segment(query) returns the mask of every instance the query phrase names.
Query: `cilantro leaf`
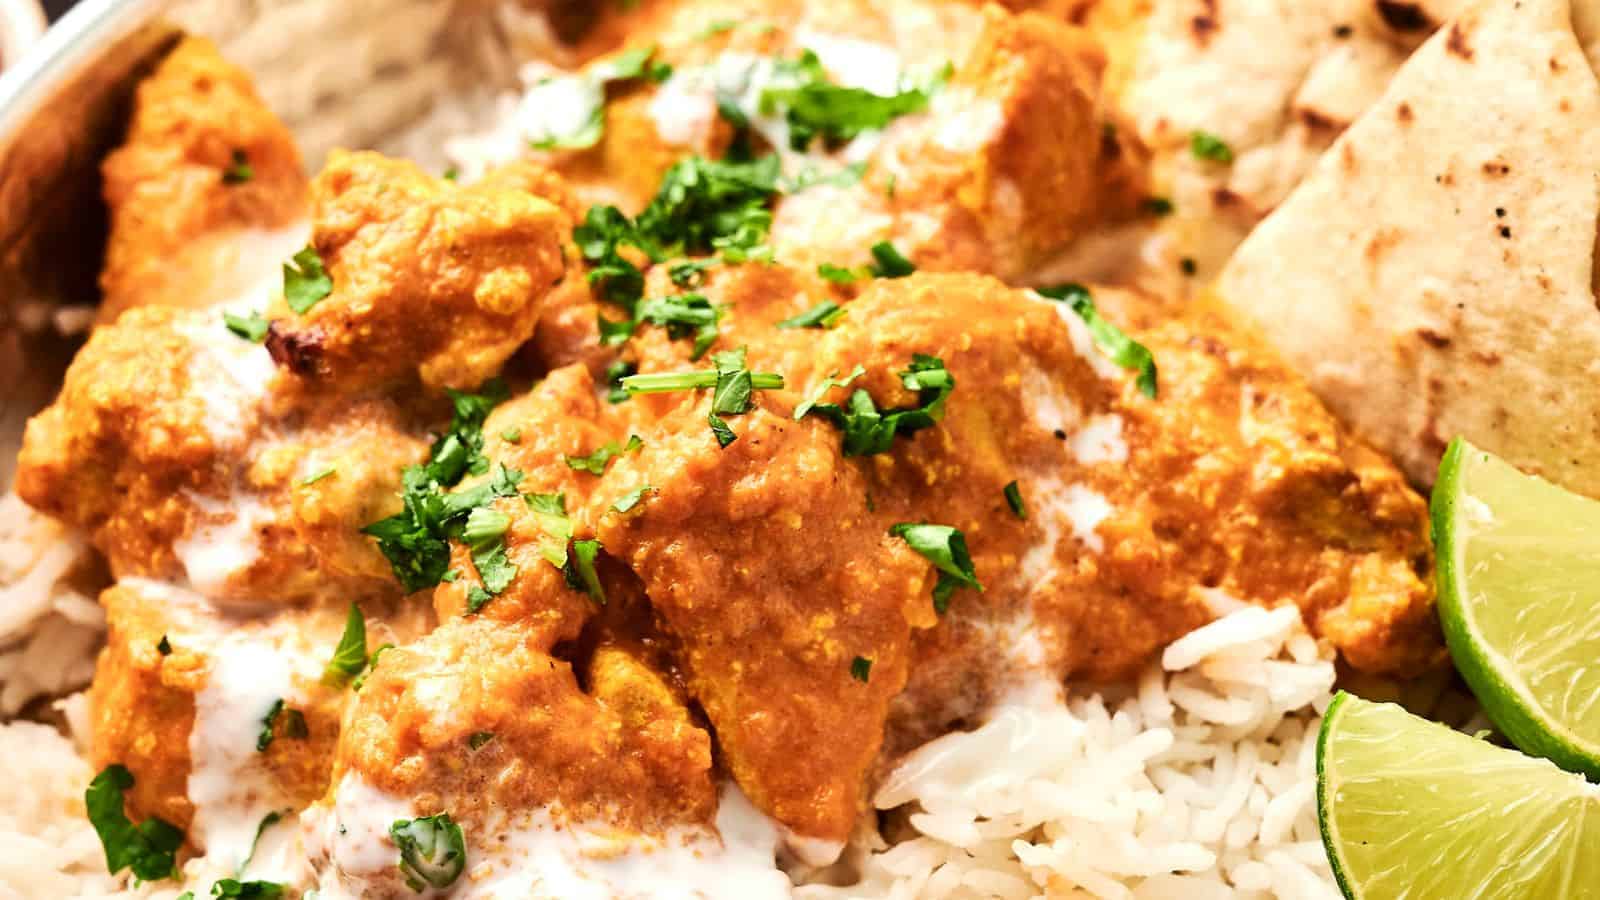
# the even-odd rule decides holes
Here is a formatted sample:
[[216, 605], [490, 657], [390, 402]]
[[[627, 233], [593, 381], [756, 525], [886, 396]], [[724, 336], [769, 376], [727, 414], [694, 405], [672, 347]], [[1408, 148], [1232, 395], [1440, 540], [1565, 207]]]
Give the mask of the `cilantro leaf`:
[[545, 537], [540, 543], [541, 555], [553, 566], [560, 569], [566, 566], [568, 558], [568, 545], [573, 535], [573, 529], [565, 507], [564, 493], [549, 494], [524, 494], [524, 499]]
[[843, 267], [830, 263], [820, 263], [817, 268], [818, 275], [831, 283], [844, 285], [853, 283], [871, 275], [870, 269], [865, 271]]
[[1035, 292], [1047, 298], [1066, 303], [1085, 323], [1098, 346], [1118, 365], [1125, 369], [1138, 371], [1136, 383], [1139, 390], [1148, 397], [1155, 398], [1158, 392], [1158, 374], [1154, 358], [1147, 347], [1131, 338], [1099, 314], [1088, 289], [1079, 284], [1070, 283], [1039, 289]]
[[447, 812], [432, 816], [410, 820], [396, 820], [390, 827], [390, 838], [400, 851], [399, 868], [408, 886], [420, 893], [429, 887], [444, 888], [454, 883], [465, 868], [466, 852], [464, 836], [461, 827], [452, 821]]
[[637, 372], [637, 366], [633, 363], [620, 360], [616, 360], [606, 367], [605, 374], [608, 391], [606, 395], [607, 401], [612, 404], [617, 404], [628, 401], [630, 394], [620, 385], [623, 379]]
[[261, 343], [268, 333], [271, 323], [258, 312], [251, 311], [248, 315], [241, 316], [226, 312], [223, 313], [224, 322], [229, 331], [241, 338], [253, 343]]
[[714, 413], [709, 413], [708, 418], [708, 424], [720, 448], [725, 448], [735, 442], [738, 438], [737, 433], [732, 430], [725, 420]]
[[920, 523], [900, 523], [891, 527], [889, 534], [902, 538], [915, 551], [931, 562], [941, 574], [934, 590], [935, 609], [942, 614], [947, 609], [949, 597], [956, 587], [969, 587], [980, 591], [983, 589], [976, 576], [963, 533], [950, 526]]
[[617, 456], [636, 451], [644, 445], [642, 440], [637, 434], [631, 434], [624, 445], [614, 441], [609, 441], [586, 456], [563, 456], [569, 468], [599, 476], [604, 474], [605, 469], [611, 460]]
[[1014, 480], [1003, 487], [1003, 493], [1009, 507], [1018, 519], [1026, 520], [1028, 518], [1025, 505], [1020, 490], [1018, 482]]
[[637, 307], [636, 320], [666, 327], [670, 339], [682, 339], [692, 335], [696, 338], [690, 359], [699, 359], [718, 336], [718, 325], [723, 312], [711, 304], [707, 298], [699, 294], [685, 294], [643, 300]]
[[837, 380], [837, 372], [830, 372], [807, 394], [801, 403], [797, 405], [793, 414], [793, 419], [798, 422], [819, 403], [829, 390], [835, 387], [845, 387], [866, 373], [863, 365], [858, 364], [852, 372], [843, 380]]
[[393, 643], [384, 643], [372, 651], [367, 660], [366, 669], [351, 683], [351, 690], [359, 691], [367, 679], [373, 672], [377, 666], [381, 654], [395, 647]]
[[656, 491], [654, 487], [648, 484], [643, 484], [618, 498], [612, 505], [612, 509], [620, 513], [626, 513], [639, 504], [646, 494]]
[[[474, 565], [483, 583], [483, 590], [490, 596], [498, 595], [508, 586], [518, 570], [517, 566], [508, 562], [503, 537], [511, 522], [507, 514], [489, 506], [479, 506], [470, 511], [463, 527], [462, 538], [470, 549]], [[482, 603], [473, 608], [469, 598], [470, 611], [476, 612]]]
[[494, 733], [487, 731], [478, 731], [470, 735], [468, 739], [469, 748], [475, 751], [479, 749], [494, 738]]
[[885, 278], [899, 278], [908, 276], [916, 271], [915, 265], [908, 260], [888, 241], [880, 241], [869, 248], [874, 261], [869, 268], [874, 277]]
[[796, 407], [798, 417], [813, 412], [826, 418], [843, 432], [843, 452], [845, 456], [875, 455], [889, 450], [896, 435], [909, 435], [937, 424], [943, 418], [945, 402], [955, 386], [955, 380], [939, 358], [915, 353], [910, 367], [899, 375], [903, 385], [918, 392], [918, 405], [888, 410], [879, 410], [869, 393], [861, 388], [854, 391], [845, 406], [814, 401], [808, 406]]
[[565, 578], [569, 586], [585, 593], [598, 604], [605, 605], [607, 599], [593, 562], [601, 548], [599, 540], [573, 540], [569, 559], [563, 570]]
[[853, 659], [850, 668], [850, 674], [854, 679], [863, 683], [868, 683], [873, 662], [870, 658], [858, 656]]
[[833, 301], [823, 301], [800, 314], [777, 323], [776, 327], [780, 329], [815, 328], [831, 328], [841, 320], [846, 313], [845, 309]]
[[256, 880], [243, 882], [233, 879], [223, 879], [213, 883], [210, 897], [217, 898], [240, 898], [240, 900], [276, 900], [285, 896], [285, 886], [279, 883]]
[[132, 788], [135, 782], [133, 775], [123, 765], [111, 764], [95, 776], [84, 794], [88, 817], [102, 843], [108, 872], [114, 875], [127, 867], [141, 881], [156, 881], [175, 875], [176, 854], [184, 839], [183, 831], [154, 815], [135, 825], [126, 815], [124, 809], [124, 792]]
[[231, 153], [231, 164], [223, 170], [221, 179], [224, 184], [239, 184], [248, 182], [254, 178], [254, 172], [248, 158], [248, 154], [242, 149], [234, 149]]
[[791, 149], [804, 152], [818, 136], [827, 143], [836, 145], [854, 138], [864, 131], [882, 129], [897, 117], [925, 110], [930, 98], [930, 89], [914, 88], [889, 95], [879, 95], [860, 88], [841, 86], [829, 80], [816, 54], [806, 49], [799, 59], [781, 64], [778, 69], [780, 80], [791, 85], [768, 88], [762, 92], [759, 105], [764, 114], [774, 114], [781, 109], [789, 126]]
[[1197, 130], [1191, 133], [1190, 142], [1191, 154], [1197, 159], [1225, 164], [1233, 162], [1235, 158], [1233, 150], [1223, 139], [1213, 133]]
[[265, 752], [274, 741], [280, 728], [283, 737], [290, 739], [305, 739], [309, 733], [302, 711], [286, 707], [284, 698], [277, 698], [261, 721], [261, 729], [256, 742], [257, 752]]
[[295, 313], [303, 315], [332, 292], [332, 282], [316, 249], [308, 245], [290, 258], [282, 267], [284, 296], [287, 304]]
[[351, 603], [343, 633], [336, 646], [332, 657], [326, 666], [321, 680], [323, 684], [336, 688], [345, 686], [367, 666], [367, 654], [365, 620], [361, 610], [355, 603]]

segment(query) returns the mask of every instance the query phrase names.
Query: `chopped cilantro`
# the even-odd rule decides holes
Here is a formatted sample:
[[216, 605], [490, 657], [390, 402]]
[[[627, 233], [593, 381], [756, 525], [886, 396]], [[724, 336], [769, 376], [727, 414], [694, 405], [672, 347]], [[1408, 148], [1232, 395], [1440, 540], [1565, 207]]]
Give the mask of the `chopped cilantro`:
[[271, 323], [258, 312], [251, 311], [248, 315], [241, 316], [226, 312], [223, 313], [224, 322], [229, 331], [241, 338], [254, 343], [261, 343], [267, 335]]
[[469, 748], [475, 751], [479, 749], [495, 737], [494, 733], [487, 731], [479, 731], [469, 735], [468, 742]]
[[1197, 159], [1225, 164], [1234, 162], [1235, 157], [1232, 149], [1223, 139], [1214, 134], [1205, 131], [1197, 130], [1191, 133], [1190, 144], [1190, 149], [1193, 156]]
[[366, 669], [354, 679], [351, 685], [352, 690], [359, 691], [367, 679], [373, 672], [377, 666], [381, 654], [395, 647], [393, 643], [384, 643], [372, 651], [367, 660]]
[[799, 421], [819, 403], [829, 390], [835, 387], [845, 387], [865, 374], [865, 368], [859, 363], [852, 372], [843, 380], [837, 380], [837, 371], [830, 372], [808, 393], [800, 404], [796, 406], [793, 416], [795, 421]]
[[626, 444], [620, 444], [616, 441], [610, 441], [586, 456], [565, 456], [564, 458], [570, 469], [584, 471], [594, 475], [603, 475], [606, 467], [613, 458], [622, 454], [634, 452], [643, 446], [643, 440], [635, 434], [628, 437]]
[[829, 263], [820, 263], [817, 268], [818, 275], [828, 281], [835, 284], [851, 284], [871, 275], [870, 270], [848, 268]]
[[806, 49], [797, 60], [782, 62], [778, 67], [778, 78], [784, 86], [768, 88], [762, 92], [759, 105], [763, 114], [772, 115], [782, 110], [788, 124], [791, 150], [804, 151], [819, 137], [826, 143], [836, 145], [852, 139], [865, 131], [882, 129], [897, 117], [926, 110], [934, 86], [912, 88], [883, 96], [860, 88], [842, 86], [831, 82], [815, 52]]
[[620, 385], [623, 379], [637, 372], [637, 366], [633, 363], [621, 360], [616, 360], [607, 366], [605, 373], [608, 390], [606, 396], [607, 401], [612, 404], [617, 404], [628, 401], [630, 394]]
[[163, 656], [169, 656], [173, 651], [167, 635], [163, 634], [157, 645], [158, 653]]
[[566, 510], [564, 494], [536, 494], [523, 494], [525, 500], [544, 536], [540, 543], [541, 554], [554, 568], [561, 569], [566, 565], [568, 558], [568, 545], [573, 535], [572, 526]]
[[332, 476], [336, 474], [337, 468], [330, 466], [302, 479], [299, 483], [302, 486], [309, 486]]
[[1142, 206], [1147, 213], [1160, 217], [1172, 214], [1175, 208], [1171, 200], [1165, 197], [1157, 196], [1151, 196], [1144, 199]]
[[303, 315], [332, 292], [332, 281], [325, 269], [319, 255], [314, 247], [307, 246], [292, 256], [282, 267], [284, 296], [287, 304], [295, 313]]
[[982, 587], [976, 576], [963, 533], [950, 526], [919, 523], [899, 523], [890, 528], [889, 534], [902, 538], [915, 551], [930, 561], [940, 573], [933, 595], [935, 610], [942, 614], [947, 610], [950, 596], [957, 587], [967, 587], [982, 591]]
[[457, 167], [452, 165], [446, 168], [443, 172], [441, 176], [444, 180], [454, 182], [459, 179], [459, 171]]
[[511, 522], [508, 515], [490, 506], [480, 506], [471, 510], [463, 526], [461, 537], [470, 549], [474, 565], [483, 583], [483, 589], [491, 596], [502, 593], [519, 569], [508, 561], [503, 537]]
[[1138, 371], [1137, 388], [1148, 397], [1155, 398], [1158, 391], [1158, 374], [1154, 357], [1145, 346], [1129, 337], [1117, 327], [1099, 314], [1088, 289], [1079, 284], [1070, 283], [1056, 286], [1037, 289], [1037, 293], [1047, 298], [1066, 303], [1085, 323], [1098, 346], [1118, 365], [1125, 369]]
[[102, 844], [108, 872], [114, 875], [126, 868], [140, 881], [154, 881], [174, 876], [176, 854], [184, 839], [183, 831], [154, 815], [135, 825], [124, 813], [124, 793], [133, 787], [135, 780], [130, 771], [118, 763], [106, 767], [92, 780], [85, 793], [87, 815]]
[[296, 709], [286, 707], [284, 698], [277, 698], [261, 721], [261, 728], [256, 745], [257, 752], [265, 752], [274, 741], [280, 730], [283, 737], [290, 739], [303, 739], [310, 735], [302, 712]]
[[717, 265], [717, 260], [709, 258], [696, 260], [692, 259], [685, 259], [672, 262], [668, 267], [669, 278], [677, 286], [687, 288], [695, 288], [701, 286], [705, 280], [705, 272]]
[[332, 657], [326, 666], [321, 680], [323, 684], [336, 688], [345, 686], [366, 668], [368, 658], [366, 641], [365, 620], [360, 608], [352, 602], [349, 609], [345, 626]]
[[606, 93], [607, 85], [643, 77], [659, 82], [670, 76], [671, 66], [651, 62], [656, 48], [652, 45], [622, 52], [609, 60], [595, 65], [585, 72], [543, 79], [528, 89], [521, 108], [542, 111], [550, 109], [577, 110], [575, 115], [561, 117], [570, 130], [563, 133], [552, 131], [548, 122], [535, 120], [538, 132], [525, 135], [533, 149], [588, 149], [598, 144], [604, 134]]
[[231, 164], [222, 171], [221, 181], [226, 184], [238, 184], [248, 182], [253, 179], [254, 173], [246, 152], [241, 149], [234, 149], [231, 154]]
[[719, 447], [724, 448], [737, 441], [738, 437], [725, 420], [714, 414], [708, 414], [708, 424]]
[[593, 562], [601, 548], [599, 540], [573, 540], [571, 553], [563, 572], [569, 586], [585, 593], [598, 604], [605, 605], [607, 599]]
[[730, 19], [716, 19], [694, 35], [691, 40], [700, 41], [735, 29], [738, 24], [736, 20]]
[[285, 886], [280, 883], [256, 880], [242, 882], [235, 879], [222, 879], [213, 883], [211, 891], [211, 898], [239, 898], [239, 900], [276, 900], [285, 896]]
[[866, 162], [855, 162], [826, 174], [810, 164], [804, 167], [792, 178], [786, 179], [782, 186], [786, 193], [796, 194], [817, 186], [824, 185], [841, 188], [847, 188], [859, 183], [864, 176], [867, 166]]
[[833, 327], [846, 315], [845, 309], [833, 301], [823, 301], [800, 314], [777, 323], [776, 327], [782, 329], [813, 328], [823, 329]]
[[888, 241], [880, 241], [869, 248], [874, 261], [869, 268], [874, 277], [883, 278], [899, 278], [909, 276], [916, 271], [915, 265], [908, 260]]
[[834, 403], [813, 402], [811, 406], [796, 409], [799, 415], [814, 412], [826, 418], [843, 432], [843, 452], [845, 456], [864, 456], [887, 452], [895, 435], [908, 435], [932, 426], [942, 419], [946, 400], [955, 387], [955, 380], [939, 358], [915, 353], [910, 367], [899, 374], [904, 387], [918, 392], [918, 403], [914, 406], [880, 411], [867, 391], [857, 388], [843, 407]]
[[478, 585], [472, 585], [468, 587], [466, 598], [467, 602], [467, 613], [476, 615], [494, 596]]
[[645, 299], [637, 305], [636, 320], [666, 327], [670, 339], [695, 338], [690, 359], [699, 359], [718, 337], [718, 324], [722, 316], [722, 310], [713, 307], [707, 298], [699, 294], [684, 295]]
[[632, 490], [620, 497], [613, 503], [611, 508], [617, 512], [626, 513], [639, 504], [647, 493], [655, 492], [655, 488], [647, 483]]
[[1020, 519], [1027, 519], [1027, 514], [1023, 499], [1021, 495], [1018, 482], [1014, 480], [1003, 487], [1003, 493], [1010, 510]]
[[238, 869], [241, 874], [247, 868], [255, 855], [262, 836], [266, 830], [283, 819], [284, 811], [275, 810], [268, 813], [261, 819], [244, 860], [239, 864]]
[[520, 428], [513, 427], [503, 430], [500, 434], [500, 438], [504, 441], [508, 443], [516, 444], [520, 442], [522, 436], [522, 432]]
[[870, 674], [873, 663], [871, 659], [865, 657], [857, 656], [852, 661], [850, 668], [850, 674], [856, 680], [863, 683], [868, 683], [870, 678]]
[[465, 869], [466, 851], [464, 836], [461, 827], [452, 821], [447, 812], [413, 820], [396, 820], [390, 827], [390, 838], [400, 851], [399, 868], [409, 888], [420, 893], [430, 887], [443, 889], [454, 883]]

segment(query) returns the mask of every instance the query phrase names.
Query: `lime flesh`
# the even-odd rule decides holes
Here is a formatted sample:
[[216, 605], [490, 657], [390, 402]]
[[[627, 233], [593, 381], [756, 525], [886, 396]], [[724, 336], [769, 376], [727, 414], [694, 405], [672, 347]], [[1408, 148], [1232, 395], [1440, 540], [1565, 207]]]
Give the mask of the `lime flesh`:
[[1523, 473], [1503, 461], [1459, 439], [1448, 448], [1435, 487], [1431, 509], [1438, 559], [1439, 610], [1451, 656], [1492, 722], [1520, 748], [1600, 781], [1600, 504]]
[[1327, 711], [1318, 743], [1318, 814], [1324, 844], [1344, 896], [1356, 900], [1589, 900], [1600, 897], [1600, 789], [1548, 762], [1496, 746], [1410, 714], [1394, 704], [1372, 703], [1341, 692]]

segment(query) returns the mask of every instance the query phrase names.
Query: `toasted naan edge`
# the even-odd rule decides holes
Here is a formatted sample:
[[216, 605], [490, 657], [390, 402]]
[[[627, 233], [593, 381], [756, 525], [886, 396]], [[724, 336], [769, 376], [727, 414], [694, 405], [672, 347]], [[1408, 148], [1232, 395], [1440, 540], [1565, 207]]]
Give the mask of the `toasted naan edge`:
[[1568, 0], [1490, 0], [1440, 30], [1404, 65], [1380, 100], [1335, 143], [1301, 185], [1241, 246], [1215, 285], [1222, 302], [1258, 326], [1339, 415], [1396, 459], [1416, 482], [1429, 484], [1447, 441], [1457, 434], [1577, 491], [1600, 496], [1600, 320], [1592, 284], [1600, 193], [1592, 156], [1600, 141], [1600, 88], [1573, 30]]

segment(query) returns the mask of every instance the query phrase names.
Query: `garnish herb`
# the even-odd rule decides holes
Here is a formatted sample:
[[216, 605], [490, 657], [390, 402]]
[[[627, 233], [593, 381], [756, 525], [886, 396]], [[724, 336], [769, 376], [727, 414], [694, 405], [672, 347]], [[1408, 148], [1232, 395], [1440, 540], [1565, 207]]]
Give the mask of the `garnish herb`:
[[432, 816], [410, 820], [397, 820], [390, 826], [390, 838], [400, 850], [399, 868], [408, 886], [420, 893], [429, 887], [444, 888], [454, 883], [465, 868], [466, 852], [464, 837], [460, 826], [452, 821], [447, 812]]
[[469, 748], [474, 751], [479, 749], [494, 738], [494, 733], [486, 731], [478, 731], [469, 736], [468, 741]]
[[124, 810], [124, 792], [134, 787], [135, 779], [124, 766], [113, 763], [100, 772], [91, 782], [85, 793], [87, 815], [102, 844], [108, 872], [114, 875], [126, 868], [140, 881], [157, 881], [174, 875], [176, 854], [184, 839], [183, 831], [154, 815], [137, 824], [128, 819]]
[[1020, 519], [1027, 519], [1027, 514], [1023, 499], [1021, 495], [1018, 482], [1014, 480], [1004, 486], [1003, 493], [1007, 503], [1013, 513]]
[[355, 678], [351, 685], [352, 690], [359, 691], [367, 679], [373, 672], [377, 666], [381, 654], [395, 647], [393, 643], [385, 643], [374, 649], [368, 658], [365, 670]]
[[241, 338], [254, 343], [261, 343], [267, 334], [271, 323], [258, 312], [251, 311], [248, 315], [241, 316], [226, 312], [223, 313], [224, 322], [229, 331]]
[[503, 537], [511, 522], [508, 515], [490, 506], [481, 506], [471, 510], [463, 527], [462, 539], [469, 547], [474, 565], [483, 583], [483, 588], [491, 597], [504, 591], [518, 570], [514, 564], [508, 562]]
[[444, 180], [454, 182], [459, 179], [459, 171], [457, 167], [452, 165], [447, 167], [442, 173], [441, 176]]
[[850, 668], [850, 674], [854, 679], [863, 683], [868, 683], [870, 678], [870, 674], [873, 663], [871, 659], [864, 657], [858, 656], [853, 659]]
[[656, 49], [653, 45], [621, 53], [611, 60], [594, 66], [588, 72], [547, 78], [530, 87], [523, 101], [523, 108], [534, 110], [556, 109], [569, 110], [576, 107], [576, 112], [560, 124], [569, 130], [561, 132], [553, 131], [548, 122], [539, 122], [540, 131], [526, 135], [531, 147], [541, 150], [562, 149], [586, 149], [597, 145], [604, 133], [604, 114], [607, 85], [643, 77], [658, 82], [670, 77], [671, 66], [651, 61]]
[[173, 651], [167, 635], [163, 634], [157, 645], [158, 653], [163, 656], [169, 656]]
[[853, 283], [865, 277], [870, 277], [870, 271], [847, 268], [829, 263], [820, 263], [817, 268], [818, 275], [831, 283], [844, 285]]
[[737, 21], [730, 19], [719, 19], [713, 21], [690, 39], [700, 41], [730, 31], [737, 27]]
[[862, 365], [858, 364], [852, 372], [843, 380], [837, 380], [837, 371], [830, 372], [808, 393], [800, 404], [796, 406], [793, 416], [794, 421], [799, 421], [819, 403], [829, 390], [835, 387], [845, 387], [866, 373]]
[[321, 678], [323, 685], [336, 688], [345, 686], [366, 668], [368, 658], [364, 615], [355, 603], [351, 603], [343, 632]]
[[607, 599], [602, 585], [595, 570], [594, 561], [601, 548], [599, 540], [573, 540], [570, 556], [563, 570], [568, 586], [585, 593], [598, 604], [604, 605]]
[[1165, 197], [1157, 196], [1151, 196], [1144, 199], [1142, 205], [1144, 210], [1148, 213], [1159, 217], [1169, 215], [1174, 212], [1175, 208], [1171, 200]]
[[324, 267], [321, 259], [314, 247], [308, 246], [295, 254], [282, 267], [285, 302], [295, 313], [303, 315], [332, 292], [332, 281]]
[[939, 77], [926, 87], [913, 87], [885, 97], [860, 88], [841, 86], [830, 81], [815, 52], [806, 49], [797, 60], [778, 63], [777, 78], [786, 86], [769, 88], [762, 92], [759, 106], [763, 114], [772, 115], [783, 109], [789, 128], [791, 149], [804, 152], [819, 136], [826, 144], [835, 145], [851, 140], [865, 131], [882, 129], [897, 117], [926, 110], [932, 92], [944, 79]]
[[890, 528], [889, 534], [902, 538], [915, 551], [930, 561], [941, 574], [933, 591], [933, 600], [936, 611], [942, 614], [947, 610], [950, 597], [958, 587], [968, 587], [981, 591], [982, 587], [976, 576], [963, 533], [950, 526], [919, 523], [899, 523]]
[[224, 184], [236, 184], [248, 182], [253, 179], [254, 173], [246, 152], [241, 149], [234, 149], [231, 154], [231, 164], [223, 170], [221, 178]]
[[[800, 314], [777, 323], [776, 327], [782, 329], [813, 328], [824, 329], [833, 327], [846, 315], [846, 309], [831, 301], [823, 301]], [[819, 275], [822, 270], [819, 265]]]
[[616, 441], [610, 441], [586, 456], [565, 456], [564, 458], [570, 469], [584, 471], [594, 475], [603, 475], [606, 467], [614, 457], [635, 451], [643, 446], [643, 440], [637, 435], [630, 435], [625, 444], [620, 444]]
[[933, 425], [943, 419], [945, 402], [955, 386], [955, 380], [939, 358], [915, 353], [910, 367], [899, 374], [904, 387], [918, 392], [918, 405], [880, 411], [867, 390], [857, 388], [844, 406], [834, 403], [814, 402], [809, 406], [796, 407], [797, 417], [813, 412], [826, 418], [843, 432], [843, 452], [845, 456], [864, 456], [887, 452], [896, 435], [909, 435]]
[[542, 556], [553, 566], [560, 569], [566, 566], [568, 558], [568, 545], [573, 535], [572, 526], [565, 507], [564, 493], [549, 494], [524, 494], [524, 499], [545, 537], [540, 546]]
[[899, 278], [909, 276], [916, 271], [916, 266], [907, 259], [888, 241], [880, 241], [869, 248], [875, 262], [870, 267], [872, 275], [879, 278]]
[[262, 836], [266, 830], [281, 820], [284, 813], [280, 811], [272, 811], [261, 819], [249, 849], [244, 859], [238, 866], [238, 873], [242, 875], [256, 854]]
[[714, 369], [672, 373], [656, 373], [628, 376], [621, 380], [622, 387], [631, 394], [668, 392], [706, 388], [714, 388], [712, 404], [708, 423], [720, 447], [727, 447], [738, 437], [720, 416], [743, 414], [750, 408], [752, 391], [784, 388], [783, 376], [773, 373], [753, 373], [745, 366], [746, 348], [741, 348], [712, 354]]
[[247, 881], [243, 882], [233, 879], [223, 879], [213, 883], [210, 897], [217, 898], [239, 898], [239, 900], [276, 900], [285, 896], [285, 886], [279, 883], [264, 881]]
[[811, 165], [804, 166], [795, 176], [786, 180], [782, 186], [786, 193], [797, 194], [816, 186], [825, 185], [842, 188], [847, 188], [859, 183], [864, 176], [867, 166], [866, 162], [855, 162], [828, 173], [823, 172]]
[[1197, 130], [1191, 133], [1190, 149], [1193, 156], [1198, 159], [1225, 164], [1234, 162], [1235, 157], [1231, 147], [1221, 138], [1216, 135], [1205, 131]]
[[427, 464], [406, 467], [402, 474], [404, 511], [364, 527], [362, 532], [375, 537], [399, 580], [409, 593], [433, 587], [441, 580], [449, 564], [449, 540], [458, 536], [471, 510], [502, 496], [513, 496], [523, 474], [503, 466], [487, 481], [466, 490], [444, 493], [468, 474], [487, 473], [490, 463], [482, 454], [483, 441], [482, 426], [490, 411], [509, 395], [505, 385], [497, 380], [485, 384], [480, 395], [450, 391], [455, 413], [449, 430], [435, 441]]
[[513, 427], [502, 431], [500, 435], [501, 439], [509, 443], [516, 444], [520, 442], [522, 435], [521, 429]]
[[713, 306], [705, 296], [697, 294], [682, 295], [647, 299], [638, 303], [635, 322], [646, 322], [666, 327], [671, 339], [695, 338], [690, 359], [698, 360], [718, 337], [718, 325], [723, 311]]
[[620, 513], [626, 513], [639, 504], [647, 493], [655, 491], [654, 487], [648, 484], [644, 484], [623, 495], [612, 504], [612, 509]]
[[705, 272], [718, 264], [717, 260], [712, 258], [698, 260], [688, 259], [680, 260], [670, 263], [668, 267], [669, 278], [675, 285], [685, 288], [696, 288], [702, 286], [705, 280]]
[[302, 486], [309, 486], [323, 480], [336, 474], [336, 467], [328, 467], [302, 479], [299, 483]]
[[284, 698], [277, 698], [261, 721], [262, 727], [257, 739], [256, 748], [258, 752], [265, 752], [275, 739], [281, 727], [282, 737], [290, 739], [305, 739], [309, 733], [302, 711], [286, 707]]
[[1157, 370], [1153, 356], [1145, 346], [1129, 337], [1116, 326], [1099, 315], [1087, 288], [1074, 282], [1062, 285], [1038, 289], [1037, 293], [1047, 298], [1067, 303], [1086, 324], [1097, 345], [1118, 365], [1125, 369], [1138, 371], [1137, 384], [1139, 390], [1148, 397], [1156, 398], [1158, 385]]
[[617, 404], [627, 401], [630, 395], [621, 385], [621, 381], [628, 376], [637, 372], [637, 367], [634, 363], [618, 360], [612, 363], [606, 368], [605, 373], [608, 389], [606, 398], [610, 404]]
[[467, 602], [467, 612], [471, 614], [477, 614], [494, 596], [478, 585], [473, 585], [468, 587], [466, 598]]

